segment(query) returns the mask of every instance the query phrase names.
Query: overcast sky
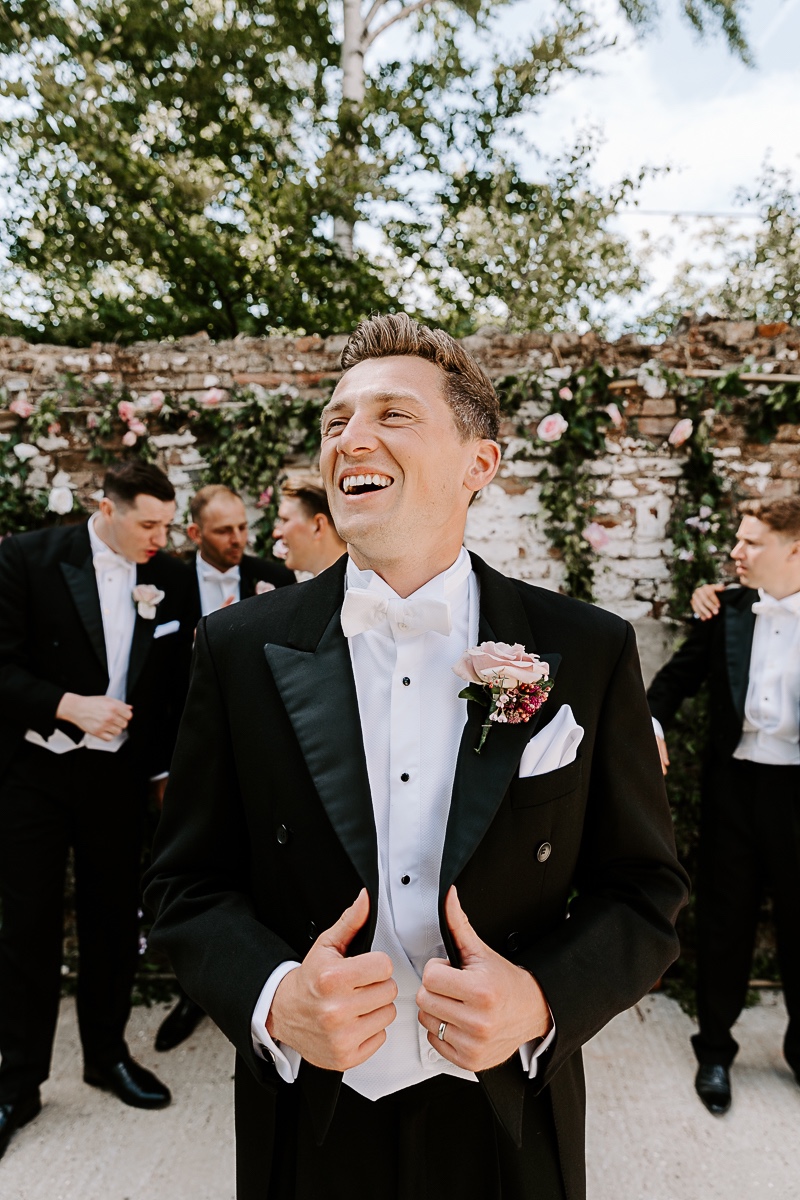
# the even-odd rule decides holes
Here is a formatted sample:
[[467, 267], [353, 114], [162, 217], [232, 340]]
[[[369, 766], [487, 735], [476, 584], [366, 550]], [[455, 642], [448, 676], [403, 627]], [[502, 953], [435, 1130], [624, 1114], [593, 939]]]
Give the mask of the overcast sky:
[[[663, 17], [656, 33], [638, 41], [620, 16], [617, 0], [601, 0], [605, 28], [616, 30], [619, 45], [594, 60], [602, 75], [574, 79], [546, 104], [546, 120], [537, 123], [536, 142], [546, 150], [557, 152], [571, 132], [595, 124], [606, 138], [596, 167], [599, 180], [609, 183], [646, 164], [672, 167], [671, 172], [647, 183], [640, 194], [639, 211], [621, 218], [621, 226], [631, 235], [646, 228], [655, 237], [670, 235], [677, 242], [672, 258], [653, 264], [662, 282], [689, 248], [689, 237], [676, 230], [669, 218], [648, 215], [652, 210], [718, 212], [736, 211], [732, 200], [738, 187], [752, 187], [768, 151], [775, 165], [792, 168], [800, 185], [800, 0], [751, 0], [746, 21], [748, 37], [757, 62], [754, 68], [743, 67], [719, 36], [699, 41], [679, 12], [680, 0], [662, 0]], [[541, 9], [536, 0], [531, 0], [531, 12]]]

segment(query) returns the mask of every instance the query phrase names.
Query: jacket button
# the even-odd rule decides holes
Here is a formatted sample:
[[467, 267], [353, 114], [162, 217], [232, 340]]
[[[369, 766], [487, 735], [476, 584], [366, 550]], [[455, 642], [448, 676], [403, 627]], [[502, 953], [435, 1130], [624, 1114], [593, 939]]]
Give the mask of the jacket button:
[[506, 946], [508, 951], [513, 952], [519, 948], [519, 934], [516, 932], [512, 932], [508, 937], [506, 941]]
[[546, 862], [549, 858], [553, 849], [549, 842], [543, 842], [539, 847], [536, 853], [537, 860], [541, 863]]
[[281, 824], [277, 827], [276, 834], [277, 841], [281, 845], [286, 845], [290, 839], [290, 830], [285, 824]]

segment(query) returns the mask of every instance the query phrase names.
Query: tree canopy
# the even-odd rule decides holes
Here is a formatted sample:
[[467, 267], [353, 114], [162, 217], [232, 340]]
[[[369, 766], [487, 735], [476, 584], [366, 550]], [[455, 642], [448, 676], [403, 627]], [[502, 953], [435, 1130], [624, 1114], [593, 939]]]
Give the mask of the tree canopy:
[[[519, 125], [568, 74], [584, 70], [605, 39], [590, 9], [574, 0], [555, 0], [536, 26], [510, 44], [497, 23], [502, 9], [531, 9], [510, 0], [143, 0], [7, 0], [0, 14], [0, 101], [8, 114], [0, 140], [4, 163], [5, 325], [63, 342], [176, 336], [205, 329], [216, 338], [286, 329], [342, 330], [374, 307], [424, 310], [457, 332], [492, 318], [519, 329], [588, 320], [606, 295], [624, 295], [639, 285], [639, 274], [623, 239], [609, 230], [608, 217], [637, 184], [633, 178], [603, 192], [591, 185], [591, 146], [581, 142], [556, 163], [542, 163]], [[747, 55], [738, 17], [741, 0], [678, 0], [695, 29], [719, 29], [736, 52]], [[645, 30], [659, 14], [656, 0], [618, 0], [630, 23]]]

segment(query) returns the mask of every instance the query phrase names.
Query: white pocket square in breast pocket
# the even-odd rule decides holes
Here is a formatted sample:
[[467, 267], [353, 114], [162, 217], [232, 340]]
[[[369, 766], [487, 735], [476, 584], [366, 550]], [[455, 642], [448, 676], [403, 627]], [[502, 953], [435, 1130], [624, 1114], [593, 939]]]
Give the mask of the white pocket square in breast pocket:
[[576, 721], [569, 705], [564, 705], [558, 711], [555, 717], [541, 730], [531, 738], [524, 751], [520, 762], [519, 777], [524, 778], [545, 774], [572, 763], [577, 758], [577, 751], [585, 731]]
[[180, 628], [180, 621], [176, 619], [159, 625], [154, 630], [153, 637], [156, 639], [178, 632]]

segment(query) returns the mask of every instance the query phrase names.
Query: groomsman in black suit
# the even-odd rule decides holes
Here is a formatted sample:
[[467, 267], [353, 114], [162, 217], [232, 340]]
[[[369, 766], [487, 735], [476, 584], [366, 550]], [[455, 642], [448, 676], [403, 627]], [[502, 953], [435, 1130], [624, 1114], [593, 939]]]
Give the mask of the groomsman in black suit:
[[195, 574], [198, 618], [218, 609], [265, 591], [295, 583], [294, 573], [281, 563], [264, 559], [246, 553], [249, 535], [249, 525], [244, 504], [239, 496], [224, 484], [210, 484], [199, 489], [190, 502], [191, 521], [187, 527], [187, 535], [197, 548], [187, 559]]
[[[462, 547], [469, 502], [499, 468], [498, 399], [487, 376], [454, 339], [397, 314], [365, 321], [349, 340], [342, 357], [344, 372], [322, 417], [321, 471], [337, 528], [349, 553], [308, 582], [213, 613], [198, 625], [195, 666], [149, 877], [146, 901], [159, 910], [152, 937], [167, 951], [182, 983], [235, 1045], [238, 1200], [498, 1200], [579, 1200], [584, 1194], [584, 1093], [580, 1046], [614, 1015], [644, 994], [678, 953], [673, 923], [685, 893], [631, 628], [609, 613], [503, 576]], [[523, 655], [534, 673], [537, 646], [554, 685], [532, 719], [495, 723], [477, 755], [486, 708], [463, 697], [453, 666], [480, 640], [501, 656]]]
[[[294, 573], [283, 565], [245, 553], [249, 535], [249, 526], [244, 504], [239, 496], [225, 485], [211, 484], [200, 488], [190, 503], [191, 520], [186, 533], [198, 549], [187, 558], [192, 574], [196, 607], [196, 619], [253, 595], [295, 583]], [[190, 1036], [204, 1016], [204, 1011], [179, 986], [177, 1002], [161, 1024], [156, 1034], [155, 1049], [163, 1052], [175, 1048]]]
[[170, 1103], [169, 1089], [131, 1058], [124, 1037], [137, 958], [140, 864], [148, 783], [167, 774], [187, 687], [193, 630], [192, 578], [185, 565], [162, 553], [175, 512], [175, 493], [167, 477], [153, 465], [133, 461], [108, 468], [99, 510], [87, 523], [7, 537], [0, 547], [0, 972], [0, 1155], [14, 1132], [40, 1112], [40, 1086], [48, 1077], [60, 995], [65, 870], [70, 846], [74, 852], [76, 917], [80, 955], [77, 1008], [86, 1083], [112, 1091], [128, 1105], [153, 1109]]
[[685, 697], [694, 695], [707, 679], [710, 691], [710, 738], [705, 766], [697, 881], [698, 927], [698, 1034], [692, 1039], [699, 1065], [694, 1086], [707, 1109], [719, 1116], [731, 1105], [730, 1067], [739, 1047], [730, 1032], [745, 1003], [757, 923], [765, 886], [772, 890], [779, 959], [789, 1020], [784, 1042], [785, 1058], [800, 1083], [800, 497], [768, 503], [742, 518], [732, 555], [741, 586], [692, 600], [696, 611], [712, 611], [711, 619], [695, 621], [684, 644], [653, 680], [648, 695], [665, 771], [669, 762], [663, 731]]

